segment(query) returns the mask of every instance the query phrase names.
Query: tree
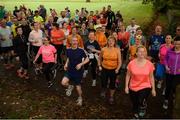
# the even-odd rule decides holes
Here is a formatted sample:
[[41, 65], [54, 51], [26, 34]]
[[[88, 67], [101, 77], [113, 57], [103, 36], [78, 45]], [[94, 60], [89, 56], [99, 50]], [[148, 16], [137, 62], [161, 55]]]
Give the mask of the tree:
[[90, 2], [90, 0], [86, 0], [86, 2]]
[[177, 1], [179, 0], [152, 0], [154, 6], [157, 11], [166, 13], [168, 9], [180, 9], [180, 2]]

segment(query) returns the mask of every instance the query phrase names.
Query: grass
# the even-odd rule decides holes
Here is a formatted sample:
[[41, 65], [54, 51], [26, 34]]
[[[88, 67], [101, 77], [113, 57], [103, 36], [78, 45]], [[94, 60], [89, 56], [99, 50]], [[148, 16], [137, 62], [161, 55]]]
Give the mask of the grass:
[[[138, 24], [143, 26], [144, 25], [149, 23], [150, 22], [153, 15], [153, 11], [152, 6], [151, 4], [145, 5], [141, 4], [141, 1], [139, 0], [134, 1], [132, 0], [90, 0], [93, 2], [89, 3], [86, 3], [85, 0], [31, 0], [31, 2], [29, 2], [29, 0], [6, 0], [0, 0], [2, 5], [4, 5], [7, 11], [13, 11], [14, 7], [14, 6], [18, 6], [23, 4], [29, 8], [30, 8], [33, 10], [37, 9], [37, 7], [41, 4], [43, 4], [47, 9], [49, 14], [49, 8], [55, 8], [58, 13], [66, 7], [68, 6], [72, 12], [72, 17], [76, 9], [81, 9], [82, 7], [86, 7], [88, 11], [93, 10], [101, 10], [103, 6], [111, 5], [112, 6], [112, 10], [116, 11], [120, 10], [121, 13], [126, 23], [129, 24], [129, 22], [132, 17], [136, 18]], [[62, 2], [59, 2], [60, 1]]]

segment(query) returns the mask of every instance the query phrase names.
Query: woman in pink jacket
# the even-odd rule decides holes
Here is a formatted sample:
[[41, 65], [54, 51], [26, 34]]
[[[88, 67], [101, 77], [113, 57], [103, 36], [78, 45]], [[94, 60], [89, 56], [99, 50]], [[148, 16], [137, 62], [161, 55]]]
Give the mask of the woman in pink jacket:
[[159, 50], [159, 54], [160, 64], [158, 64], [162, 67], [161, 71], [162, 70], [161, 74], [162, 72], [162, 75], [156, 75], [156, 79], [158, 79], [157, 89], [158, 87], [160, 89], [162, 85], [163, 80], [165, 76], [165, 67], [164, 63], [165, 55], [166, 55], [168, 50], [173, 48], [173, 46], [171, 42], [172, 42], [172, 38], [171, 35], [166, 35], [165, 41], [166, 43], [161, 45]]

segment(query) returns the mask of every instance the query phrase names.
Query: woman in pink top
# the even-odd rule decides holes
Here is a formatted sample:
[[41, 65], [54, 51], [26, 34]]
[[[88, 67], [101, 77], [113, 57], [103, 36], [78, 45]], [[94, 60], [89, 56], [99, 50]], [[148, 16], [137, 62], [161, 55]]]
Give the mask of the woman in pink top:
[[44, 38], [43, 43], [44, 41], [44, 45], [42, 45], [39, 49], [34, 61], [32, 62], [35, 63], [36, 63], [37, 60], [40, 55], [42, 55], [43, 67], [43, 71], [47, 80], [48, 80], [48, 83], [50, 86], [51, 82], [50, 77], [51, 69], [56, 62], [57, 64], [57, 56], [55, 47], [53, 45], [49, 44], [50, 40], [50, 38]]
[[146, 48], [143, 46], [138, 46], [136, 52], [137, 58], [136, 58], [131, 61], [130, 62], [127, 67], [126, 81], [125, 86], [125, 90], [126, 94], [130, 93], [130, 96], [133, 106], [134, 117], [138, 118], [141, 117], [141, 118], [145, 116], [147, 106], [146, 101], [151, 91], [153, 96], [156, 96], [155, 86], [153, 73], [154, 69], [154, 67], [152, 63], [148, 60], [146, 59], [147, 53]]
[[162, 74], [164, 75], [160, 76], [156, 76], [156, 77], [158, 80], [157, 88], [161, 88], [161, 87], [165, 73], [165, 68], [164, 61], [166, 54], [168, 50], [173, 48], [173, 47], [172, 43], [171, 45], [172, 37], [171, 35], [166, 35], [165, 41], [166, 43], [161, 45], [159, 51], [160, 64], [162, 67]]

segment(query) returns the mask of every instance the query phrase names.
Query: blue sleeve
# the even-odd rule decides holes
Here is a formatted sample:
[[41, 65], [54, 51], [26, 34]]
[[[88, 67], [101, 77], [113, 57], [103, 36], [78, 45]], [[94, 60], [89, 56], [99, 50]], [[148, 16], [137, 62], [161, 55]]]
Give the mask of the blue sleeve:
[[69, 49], [66, 49], [66, 55], [68, 59], [70, 55], [68, 54], [70, 54]]

